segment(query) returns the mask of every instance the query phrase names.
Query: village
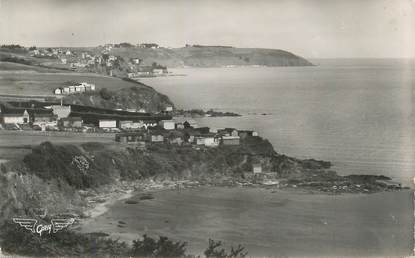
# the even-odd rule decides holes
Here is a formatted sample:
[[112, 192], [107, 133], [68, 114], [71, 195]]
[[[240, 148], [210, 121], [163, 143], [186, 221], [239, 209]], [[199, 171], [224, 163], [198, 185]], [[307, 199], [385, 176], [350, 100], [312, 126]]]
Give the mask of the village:
[[[119, 47], [122, 44], [107, 44], [101, 47], [99, 53], [95, 53], [89, 51], [65, 48], [38, 48], [34, 46], [29, 48], [28, 49], [30, 57], [51, 59], [56, 61], [49, 64], [48, 65], [64, 69], [67, 69], [78, 72], [91, 72], [120, 77], [126, 77], [131, 79], [143, 77], [150, 77], [163, 76], [168, 74], [167, 67], [161, 65], [156, 63], [149, 65], [144, 64], [142, 57], [131, 57], [126, 60], [123, 57], [114, 55], [110, 53], [111, 49]], [[146, 43], [142, 44], [139, 44], [135, 47], [152, 49], [159, 48], [157, 44]]]
[[[133, 144], [143, 147], [149, 144], [170, 144], [179, 146], [186, 145], [196, 147], [216, 147], [220, 145], [239, 145], [242, 138], [259, 136], [257, 132], [246, 130], [239, 130], [232, 128], [219, 128], [199, 127], [193, 119], [186, 117], [172, 117], [173, 107], [168, 105], [162, 113], [147, 113], [142, 109], [116, 110], [77, 105], [71, 105], [60, 103], [55, 103], [31, 101], [9, 101], [0, 103], [1, 130], [32, 131], [78, 133], [91, 133], [107, 135], [111, 133], [114, 135], [114, 141], [123, 144]], [[62, 94], [67, 92], [65, 87]]]

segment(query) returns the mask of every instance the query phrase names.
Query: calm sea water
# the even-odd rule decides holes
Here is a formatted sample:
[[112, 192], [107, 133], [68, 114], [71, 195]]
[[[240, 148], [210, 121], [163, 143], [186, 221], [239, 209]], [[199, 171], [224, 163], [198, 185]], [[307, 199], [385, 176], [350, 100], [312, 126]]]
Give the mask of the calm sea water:
[[179, 108], [195, 108], [223, 110], [241, 113], [244, 117], [234, 118], [204, 118], [199, 120], [200, 125], [207, 125], [213, 127], [230, 127], [255, 129], [264, 137], [270, 140], [277, 152], [303, 158], [314, 158], [332, 161], [337, 171], [343, 174], [383, 174], [392, 177], [409, 185], [414, 172], [415, 165], [413, 149], [414, 116], [412, 112], [413, 94], [415, 83], [415, 60], [380, 59], [376, 60], [363, 59], [357, 60], [311, 60], [319, 66], [309, 67], [281, 67], [269, 68], [265, 67], [186, 69], [171, 69], [174, 73], [187, 75], [146, 79], [142, 80], [168, 96]]

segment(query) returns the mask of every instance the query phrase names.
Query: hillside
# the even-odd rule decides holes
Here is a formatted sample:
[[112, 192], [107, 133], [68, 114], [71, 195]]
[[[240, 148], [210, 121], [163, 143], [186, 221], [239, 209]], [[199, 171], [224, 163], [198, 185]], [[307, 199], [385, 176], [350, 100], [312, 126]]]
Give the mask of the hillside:
[[[154, 49], [133, 47], [127, 48], [123, 47], [119, 48], [112, 48], [110, 52], [111, 54], [125, 58], [136, 57], [143, 59], [143, 65], [150, 65], [154, 62], [169, 67], [181, 67], [185, 66], [196, 67], [211, 67], [236, 66], [251, 66], [255, 65], [268, 66], [308, 66], [313, 65], [309, 61], [292, 53], [286, 51], [274, 49], [246, 48], [221, 47], [219, 46], [205, 47], [189, 46], [187, 47], [171, 49], [163, 48], [158, 48]], [[101, 48], [88, 49], [96, 53], [102, 50]]]
[[[156, 112], [163, 111], [166, 106], [174, 106], [168, 97], [158, 92], [149, 86], [132, 80], [118, 78], [89, 73], [79, 73], [36, 65], [0, 61], [0, 69], [1, 73], [0, 80], [0, 92], [4, 94], [28, 96], [50, 96], [52, 99], [56, 97], [53, 92], [56, 88], [61, 87], [70, 82], [86, 82], [96, 84], [96, 92], [81, 94], [76, 94], [64, 97], [64, 102], [70, 104], [75, 104], [92, 106], [104, 108], [138, 109], [142, 108], [150, 112]], [[100, 91], [106, 89], [107, 95], [102, 95]]]
[[131, 87], [122, 88], [117, 90], [108, 90], [108, 89], [81, 94], [75, 94], [64, 97], [63, 102], [67, 104], [73, 104], [103, 108], [114, 109], [144, 109], [148, 112], [155, 112], [164, 111], [167, 106], [173, 106], [173, 104], [166, 95], [159, 93], [152, 88], [142, 83], [132, 81], [128, 81], [131, 85]]

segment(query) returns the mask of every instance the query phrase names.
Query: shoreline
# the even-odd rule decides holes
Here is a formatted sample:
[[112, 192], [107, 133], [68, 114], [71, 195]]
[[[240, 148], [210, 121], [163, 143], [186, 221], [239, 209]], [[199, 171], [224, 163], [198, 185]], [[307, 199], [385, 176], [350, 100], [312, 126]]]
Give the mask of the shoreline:
[[261, 184], [243, 185], [237, 184], [231, 185], [209, 184], [204, 184], [196, 180], [173, 180], [155, 181], [151, 179], [150, 180], [140, 181], [134, 181], [129, 183], [123, 182], [119, 182], [111, 187], [112, 192], [107, 193], [108, 189], [101, 193], [86, 197], [85, 198], [88, 204], [87, 208], [82, 212], [82, 216], [78, 224], [75, 229], [81, 229], [96, 219], [109, 211], [112, 206], [121, 201], [130, 199], [141, 194], [143, 195], [174, 190], [187, 190], [192, 189], [215, 188], [261, 189], [262, 190], [267, 191], [271, 194], [299, 195], [320, 196], [327, 197], [331, 196], [336, 197], [359, 196], [361, 197], [376, 194], [383, 194], [409, 191], [413, 193], [413, 190], [409, 188], [404, 188], [393, 191], [363, 192], [349, 192], [337, 193], [320, 191], [316, 189], [312, 189], [304, 187], [280, 187], [276, 185], [265, 185]]
[[[298, 235], [289, 237], [311, 238], [317, 241], [325, 241], [325, 235], [334, 232], [338, 232], [337, 238], [351, 239], [355, 231], [363, 233], [373, 230], [385, 236], [385, 232], [378, 228], [378, 224], [357, 222], [362, 227], [356, 227], [355, 218], [372, 221], [372, 215], [367, 217], [360, 217], [368, 211], [374, 209], [373, 214], [378, 222], [393, 227], [394, 233], [402, 230], [401, 223], [406, 224], [408, 217], [402, 208], [405, 202], [396, 202], [396, 198], [407, 201], [410, 190], [390, 193], [380, 192], [373, 194], [352, 194], [332, 195], [324, 193], [310, 193], [302, 189], [279, 189], [275, 191], [261, 187], [242, 187], [210, 186], [206, 185], [194, 188], [188, 188], [182, 191], [176, 191], [172, 188], [146, 189], [154, 194], [154, 199], [140, 201], [136, 204], [125, 204], [122, 198], [106, 206], [113, 212], [92, 218], [84, 223], [78, 232], [83, 233], [100, 233], [109, 238], [122, 240], [128, 244], [145, 234], [153, 237], [165, 236], [175, 240], [187, 241], [189, 253], [198, 253], [204, 250], [208, 238], [213, 237], [230, 245], [243, 244], [252, 255], [265, 255], [280, 251], [266, 237], [274, 232], [271, 228], [279, 229], [276, 245], [283, 245], [287, 251], [292, 249], [285, 246], [292, 242], [281, 236], [291, 232], [290, 227], [296, 227], [307, 236]], [[239, 232], [248, 228], [260, 230], [253, 234], [263, 240], [258, 241], [245, 234], [240, 235]], [[225, 228], [215, 222], [215, 216], [220, 216], [224, 222]], [[348, 245], [343, 246], [336, 246], [340, 252], [346, 252]], [[145, 192], [135, 191], [131, 193], [138, 200], [140, 195]], [[264, 206], [252, 207], [260, 200], [264, 200]], [[265, 225], [260, 221], [268, 217], [270, 225]], [[346, 224], [353, 230], [339, 231]], [[311, 246], [304, 244], [304, 248], [318, 252]], [[219, 203], [212, 212], [210, 203]], [[381, 204], [385, 201], [393, 206], [389, 208]], [[301, 229], [303, 226], [312, 227], [313, 231]], [[359, 248], [355, 250], [364, 253], [363, 249]], [[336, 240], [330, 240], [332, 244], [336, 244]], [[357, 211], [354, 207], [360, 207]]]

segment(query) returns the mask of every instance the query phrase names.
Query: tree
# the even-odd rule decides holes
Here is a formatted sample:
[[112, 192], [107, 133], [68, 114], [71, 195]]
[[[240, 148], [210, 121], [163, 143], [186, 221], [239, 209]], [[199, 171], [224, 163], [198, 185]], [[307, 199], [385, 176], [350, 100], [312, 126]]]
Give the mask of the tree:
[[237, 248], [231, 247], [231, 249], [229, 253], [223, 248], [222, 249], [223, 244], [221, 241], [217, 241], [210, 239], [209, 240], [209, 244], [208, 248], [204, 251], [205, 256], [208, 258], [245, 258], [248, 253], [249, 252], [244, 252], [245, 247], [243, 247], [239, 244]]
[[102, 88], [100, 91], [100, 95], [104, 100], [108, 100], [111, 99], [112, 95], [112, 93], [106, 88]]
[[187, 242], [179, 242], [174, 242], [166, 237], [160, 236], [158, 240], [156, 240], [144, 234], [142, 240], [134, 240], [132, 249], [131, 254], [134, 257], [182, 257], [185, 255]]

